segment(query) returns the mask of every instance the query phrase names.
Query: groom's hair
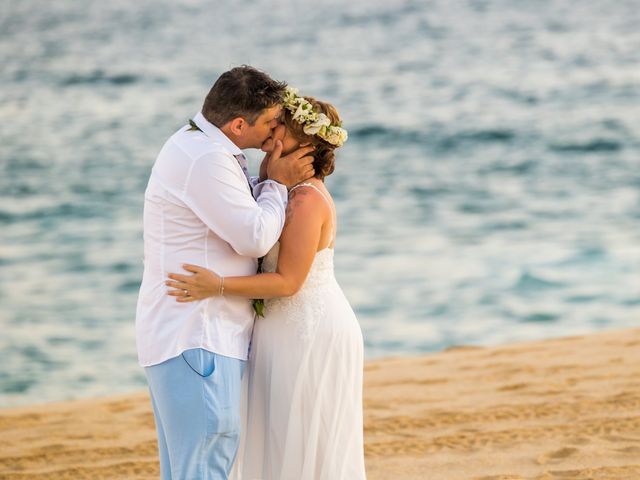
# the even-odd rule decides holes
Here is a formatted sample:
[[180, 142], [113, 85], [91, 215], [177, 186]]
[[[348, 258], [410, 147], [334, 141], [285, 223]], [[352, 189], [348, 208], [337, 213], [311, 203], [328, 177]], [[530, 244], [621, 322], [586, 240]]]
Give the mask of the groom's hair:
[[274, 80], [265, 73], [246, 65], [234, 68], [222, 74], [215, 83], [209, 92], [204, 102], [202, 112], [205, 118], [219, 128], [238, 117], [244, 118], [250, 125], [254, 125], [255, 121], [265, 108], [269, 108], [281, 102], [287, 83]]

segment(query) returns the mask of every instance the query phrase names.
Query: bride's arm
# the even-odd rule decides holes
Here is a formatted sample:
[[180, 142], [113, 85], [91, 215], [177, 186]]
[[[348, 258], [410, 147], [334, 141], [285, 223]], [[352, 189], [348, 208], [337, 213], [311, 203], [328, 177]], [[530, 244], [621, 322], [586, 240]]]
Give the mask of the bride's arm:
[[[294, 190], [291, 194], [287, 208], [285, 225], [281, 236], [277, 270], [273, 273], [266, 273], [249, 276], [225, 277], [223, 281], [224, 295], [252, 298], [267, 298], [291, 296], [299, 290], [307, 276], [317, 251], [323, 224], [326, 217], [325, 202], [318, 198], [319, 193], [310, 188], [301, 187]], [[169, 295], [176, 296], [179, 302], [199, 300], [220, 294], [222, 281], [221, 277], [211, 271], [201, 267], [185, 264], [184, 269], [193, 273], [193, 275], [170, 274], [171, 281], [166, 281], [167, 285], [176, 289], [169, 291]], [[186, 290], [189, 296], [184, 296]]]
[[287, 208], [285, 224], [280, 240], [280, 247], [276, 272], [242, 277], [225, 277], [224, 282], [224, 294], [253, 298], [268, 298], [290, 296], [296, 293], [305, 281], [317, 251], [323, 223], [324, 202], [316, 197], [317, 193], [310, 188], [301, 187], [294, 190], [291, 194]]

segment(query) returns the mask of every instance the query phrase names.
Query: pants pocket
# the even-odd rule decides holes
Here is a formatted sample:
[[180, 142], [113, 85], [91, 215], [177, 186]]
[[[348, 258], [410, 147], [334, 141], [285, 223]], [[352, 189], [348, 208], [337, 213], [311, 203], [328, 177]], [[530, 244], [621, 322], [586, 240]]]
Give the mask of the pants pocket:
[[216, 354], [200, 348], [196, 348], [194, 349], [187, 350], [182, 353], [183, 359], [193, 372], [204, 378], [208, 377], [213, 374], [216, 368]]
[[222, 356], [217, 356], [216, 372], [205, 381], [210, 417], [210, 431], [216, 433], [235, 433], [240, 431], [240, 404], [242, 368], [245, 362], [240, 360]]

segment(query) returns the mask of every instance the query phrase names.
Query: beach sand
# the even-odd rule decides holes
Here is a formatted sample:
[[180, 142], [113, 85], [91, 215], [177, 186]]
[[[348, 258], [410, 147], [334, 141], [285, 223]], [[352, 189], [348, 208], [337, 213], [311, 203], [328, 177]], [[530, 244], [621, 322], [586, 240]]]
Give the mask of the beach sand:
[[[437, 354], [408, 358], [392, 358], [367, 362], [365, 369], [365, 449], [369, 480], [396, 479], [464, 480], [640, 479], [640, 328], [488, 348], [458, 347]], [[0, 479], [157, 479], [159, 470], [153, 419], [147, 392], [114, 397], [0, 410]]]

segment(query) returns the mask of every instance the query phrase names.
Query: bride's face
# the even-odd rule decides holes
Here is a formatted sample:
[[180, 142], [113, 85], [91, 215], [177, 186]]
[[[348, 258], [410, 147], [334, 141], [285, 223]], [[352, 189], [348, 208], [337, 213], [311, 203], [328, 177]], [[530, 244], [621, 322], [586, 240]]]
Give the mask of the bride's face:
[[261, 149], [265, 152], [272, 152], [275, 144], [275, 140], [281, 140], [283, 144], [282, 156], [286, 155], [307, 144], [301, 144], [283, 124], [279, 124], [274, 130], [273, 135], [266, 140], [262, 145]]

